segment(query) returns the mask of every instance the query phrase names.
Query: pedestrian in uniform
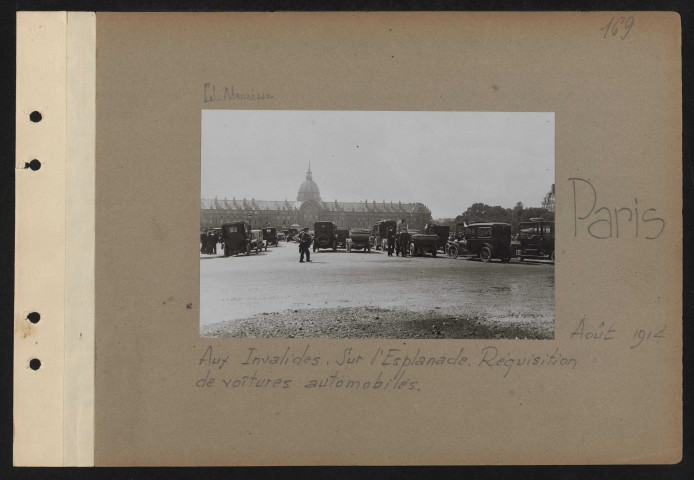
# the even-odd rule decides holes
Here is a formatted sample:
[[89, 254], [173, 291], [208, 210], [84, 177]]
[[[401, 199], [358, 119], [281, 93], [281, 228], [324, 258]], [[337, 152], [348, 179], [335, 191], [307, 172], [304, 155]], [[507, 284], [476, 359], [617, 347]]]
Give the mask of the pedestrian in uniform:
[[409, 235], [406, 229], [404, 229], [400, 232], [399, 239], [401, 256], [406, 257], [408, 253], [409, 241]]
[[299, 236], [300, 263], [304, 263], [304, 254], [307, 262], [311, 262], [310, 257], [310, 247], [312, 239], [308, 231], [308, 227], [305, 227]]
[[217, 245], [217, 236], [215, 231], [211, 231], [209, 234], [209, 238], [211, 249], [211, 254], [216, 254], [217, 252], [216, 243]]
[[201, 254], [205, 254], [207, 252], [205, 251], [206, 247], [207, 231], [203, 230], [200, 235], [200, 241], [201, 245], [200, 250]]
[[211, 238], [210, 231], [208, 231], [206, 236], [205, 247], [205, 253], [207, 254], [211, 254], [212, 247], [211, 246]]
[[387, 231], [387, 238], [388, 256], [392, 256], [394, 248], [395, 238], [394, 232], [392, 227], [389, 227]]

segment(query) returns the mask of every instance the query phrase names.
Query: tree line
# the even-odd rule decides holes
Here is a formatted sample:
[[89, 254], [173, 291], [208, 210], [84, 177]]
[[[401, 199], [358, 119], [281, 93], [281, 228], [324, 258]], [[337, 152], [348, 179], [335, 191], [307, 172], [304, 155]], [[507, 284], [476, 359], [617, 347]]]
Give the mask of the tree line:
[[554, 212], [542, 207], [524, 207], [522, 202], [518, 202], [513, 208], [506, 208], [499, 206], [492, 206], [481, 203], [475, 203], [469, 207], [466, 211], [456, 217], [453, 223], [456, 224], [466, 223], [467, 224], [483, 222], [501, 222], [510, 224], [514, 233], [518, 232], [520, 223], [528, 221], [532, 218], [541, 218], [545, 220], [554, 221]]

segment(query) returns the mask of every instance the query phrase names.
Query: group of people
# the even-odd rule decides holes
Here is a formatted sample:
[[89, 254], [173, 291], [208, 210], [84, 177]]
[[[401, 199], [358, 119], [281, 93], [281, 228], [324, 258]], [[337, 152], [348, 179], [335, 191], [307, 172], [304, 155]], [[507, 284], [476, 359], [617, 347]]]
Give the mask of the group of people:
[[200, 235], [200, 239], [201, 247], [200, 252], [203, 254], [217, 254], [217, 245], [221, 240], [221, 234], [213, 230], [203, 230]]
[[[405, 257], [409, 255], [409, 249], [411, 238], [406, 229], [402, 229], [395, 232], [392, 227], [387, 230], [387, 248], [388, 256], [392, 256], [395, 251], [395, 255]], [[299, 246], [300, 258], [299, 263], [310, 262], [310, 247], [313, 240], [308, 228], [306, 227], [296, 236]]]
[[411, 238], [406, 229], [402, 229], [395, 232], [393, 227], [389, 227], [386, 235], [388, 252], [388, 256], [393, 256], [393, 252], [395, 251], [396, 256], [406, 257], [409, 253], [409, 247]]

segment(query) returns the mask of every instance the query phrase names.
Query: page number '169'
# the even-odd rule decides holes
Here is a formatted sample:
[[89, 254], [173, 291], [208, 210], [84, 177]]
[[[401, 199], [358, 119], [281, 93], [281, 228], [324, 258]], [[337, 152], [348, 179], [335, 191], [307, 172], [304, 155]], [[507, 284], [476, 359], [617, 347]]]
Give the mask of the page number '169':
[[607, 38], [608, 32], [611, 32], [612, 36], [616, 36], [620, 33], [619, 37], [623, 40], [626, 38], [634, 24], [634, 17], [632, 16], [625, 17], [624, 15], [619, 17], [612, 17], [608, 24], [601, 28], [600, 31], [604, 30], [604, 34], [603, 38]]

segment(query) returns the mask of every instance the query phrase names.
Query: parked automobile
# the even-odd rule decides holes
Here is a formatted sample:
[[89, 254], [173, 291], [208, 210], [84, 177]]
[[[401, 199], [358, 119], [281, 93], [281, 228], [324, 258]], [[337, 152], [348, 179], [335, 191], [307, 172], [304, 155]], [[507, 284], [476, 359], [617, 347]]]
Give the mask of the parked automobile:
[[338, 248], [346, 248], [347, 243], [347, 239], [349, 235], [349, 229], [345, 228], [339, 228], [336, 230], [336, 234], [337, 244]]
[[266, 245], [271, 245], [278, 246], [279, 239], [276, 228], [272, 227], [266, 227], [262, 229], [263, 240], [266, 242]]
[[439, 236], [435, 234], [420, 233], [419, 231], [409, 231], [410, 237], [409, 250], [410, 256], [420, 256], [425, 253], [429, 253], [434, 257], [436, 257], [438, 248]]
[[515, 255], [522, 261], [526, 258], [542, 258], [554, 261], [555, 255], [554, 230], [554, 221], [549, 221], [539, 218], [535, 218], [530, 221], [521, 223], [519, 229], [518, 240], [513, 243], [514, 250]]
[[445, 252], [445, 247], [448, 241], [450, 233], [450, 227], [446, 225], [430, 224], [425, 225], [424, 234], [438, 235], [437, 248]]
[[278, 242], [281, 241], [287, 241], [288, 239], [287, 234], [287, 230], [282, 230], [282, 231], [277, 233], [277, 238]]
[[347, 239], [347, 251], [350, 252], [353, 250], [360, 250], [364, 249], [369, 253], [373, 244], [373, 238], [371, 229], [359, 228], [354, 228], [349, 231], [349, 236]]
[[236, 255], [240, 253], [245, 253], [249, 255], [251, 251], [251, 239], [250, 226], [245, 222], [235, 222], [222, 225], [221, 229], [224, 246], [224, 256]]
[[328, 221], [314, 222], [314, 232], [313, 251], [315, 252], [320, 249], [331, 249], [336, 252], [337, 248], [337, 226], [335, 223]]
[[258, 253], [264, 249], [267, 250], [267, 244], [263, 237], [263, 230], [251, 230], [251, 250], [255, 250], [256, 253]]
[[478, 257], [484, 262], [488, 262], [495, 258], [499, 258], [503, 262], [508, 262], [514, 256], [514, 252], [511, 246], [511, 226], [506, 223], [489, 222], [491, 223], [476, 223], [465, 226], [464, 231], [456, 233], [456, 238], [453, 242], [448, 242], [448, 256], [452, 258], [456, 258], [460, 255], [472, 257]]
[[288, 237], [288, 241], [291, 240], [295, 240], [295, 238], [301, 230], [301, 229], [300, 225], [296, 224], [291, 224], [287, 232]]

